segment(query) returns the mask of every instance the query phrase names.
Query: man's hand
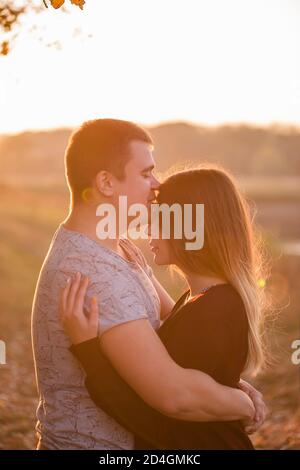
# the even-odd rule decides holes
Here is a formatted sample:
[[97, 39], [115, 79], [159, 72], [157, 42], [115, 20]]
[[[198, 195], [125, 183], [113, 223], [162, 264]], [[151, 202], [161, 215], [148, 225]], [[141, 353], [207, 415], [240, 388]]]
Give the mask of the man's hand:
[[238, 383], [239, 388], [243, 391], [250, 397], [253, 402], [255, 409], [255, 414], [253, 420], [250, 422], [245, 423], [245, 430], [247, 434], [251, 434], [257, 431], [265, 421], [267, 413], [267, 407], [264, 401], [262, 394], [251, 385], [247, 382], [243, 380], [240, 380], [239, 385]]

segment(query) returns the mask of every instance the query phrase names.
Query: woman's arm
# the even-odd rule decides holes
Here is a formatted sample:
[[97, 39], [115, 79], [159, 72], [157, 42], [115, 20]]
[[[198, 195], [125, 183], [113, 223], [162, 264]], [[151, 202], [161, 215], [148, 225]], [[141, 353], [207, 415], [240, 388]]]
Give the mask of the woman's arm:
[[[210, 421], [251, 419], [254, 413], [253, 403], [246, 394], [239, 390], [230, 388], [219, 384], [208, 375], [197, 370], [183, 368], [173, 361], [163, 344], [147, 320], [139, 319], [118, 325], [105, 332], [101, 337], [101, 347], [103, 352], [120, 375], [147, 404], [166, 415], [178, 419], [196, 421]], [[61, 302], [61, 313], [64, 326], [74, 344], [81, 342], [96, 336], [98, 324], [98, 309], [95, 300], [87, 317], [83, 312], [83, 303], [88, 283], [86, 278], [81, 279], [77, 276], [74, 282], [69, 282], [63, 292]]]
[[160, 318], [162, 321], [166, 320], [168, 316], [169, 316], [175, 304], [174, 300], [172, 299], [168, 293], [153, 274], [151, 277], [151, 280], [156, 290], [160, 300], [161, 306]]

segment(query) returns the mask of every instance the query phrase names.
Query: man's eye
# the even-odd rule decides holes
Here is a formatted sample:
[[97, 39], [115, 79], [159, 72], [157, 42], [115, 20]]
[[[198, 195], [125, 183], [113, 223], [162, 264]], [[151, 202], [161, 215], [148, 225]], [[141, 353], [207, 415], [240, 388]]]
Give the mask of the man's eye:
[[150, 178], [150, 174], [143, 174], [143, 177], [146, 178]]

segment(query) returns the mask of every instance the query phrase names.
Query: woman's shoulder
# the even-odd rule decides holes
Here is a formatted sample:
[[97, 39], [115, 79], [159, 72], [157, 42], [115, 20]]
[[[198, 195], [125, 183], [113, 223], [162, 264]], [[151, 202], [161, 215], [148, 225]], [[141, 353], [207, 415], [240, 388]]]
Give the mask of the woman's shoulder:
[[220, 284], [210, 288], [207, 292], [189, 305], [190, 310], [197, 314], [201, 314], [202, 319], [206, 316], [211, 320], [235, 324], [238, 322], [243, 323], [247, 322], [247, 317], [244, 303], [238, 291], [230, 284]]

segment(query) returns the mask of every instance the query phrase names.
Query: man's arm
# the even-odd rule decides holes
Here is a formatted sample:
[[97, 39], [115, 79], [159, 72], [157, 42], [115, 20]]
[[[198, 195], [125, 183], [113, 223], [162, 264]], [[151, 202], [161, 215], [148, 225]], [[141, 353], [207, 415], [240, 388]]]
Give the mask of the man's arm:
[[[139, 438], [147, 442], [147, 448], [162, 449], [170, 449], [174, 447], [168, 429], [168, 424], [172, 424], [174, 420], [163, 415], [147, 405], [119, 375], [112, 366], [108, 359], [102, 353], [98, 336], [79, 344], [71, 346], [70, 350], [80, 362], [84, 369], [87, 375], [86, 380], [86, 386], [91, 397], [95, 404], [116, 420], [120, 424]], [[256, 428], [251, 429], [249, 433], [253, 432], [261, 425], [265, 418], [266, 408], [263, 401], [262, 396], [256, 389], [245, 381], [241, 380], [241, 385], [246, 393], [250, 395], [255, 404], [256, 413], [262, 417], [251, 426]]]
[[219, 384], [208, 375], [198, 370], [182, 368], [171, 358], [163, 344], [147, 320], [142, 319], [121, 324], [110, 329], [102, 335], [100, 341], [102, 350], [113, 366], [120, 375], [148, 405], [168, 416], [179, 419], [191, 421], [210, 421], [251, 419], [254, 413], [254, 408], [251, 400], [239, 390], [224, 386]]
[[85, 384], [90, 396], [94, 403], [117, 421], [122, 426], [147, 443], [147, 448], [162, 449], [173, 448], [172, 442], [166, 426], [168, 422], [173, 422], [173, 420], [161, 414], [146, 404], [134, 391], [119, 375], [115, 370], [108, 359], [104, 355], [101, 350], [99, 339], [96, 337], [79, 344], [71, 346], [70, 350], [80, 362], [86, 373], [86, 379]]
[[[104, 353], [121, 376], [147, 404], [164, 414], [178, 419], [196, 421], [211, 421], [249, 419], [254, 413], [253, 404], [246, 394], [239, 390], [220, 385], [208, 375], [198, 370], [188, 369], [179, 366], [171, 357], [144, 314], [142, 305], [131, 304], [131, 298], [124, 295], [122, 299], [114, 298], [113, 306], [119, 317], [125, 309], [124, 317], [118, 319], [118, 325], [112, 325], [102, 333], [100, 341]], [[80, 283], [80, 275], [76, 275], [74, 282], [69, 282], [62, 293], [61, 302], [61, 319], [64, 326], [74, 344], [93, 338], [97, 333], [99, 313], [95, 297], [91, 305], [90, 315], [83, 314], [83, 303], [89, 281], [84, 277]]]

